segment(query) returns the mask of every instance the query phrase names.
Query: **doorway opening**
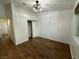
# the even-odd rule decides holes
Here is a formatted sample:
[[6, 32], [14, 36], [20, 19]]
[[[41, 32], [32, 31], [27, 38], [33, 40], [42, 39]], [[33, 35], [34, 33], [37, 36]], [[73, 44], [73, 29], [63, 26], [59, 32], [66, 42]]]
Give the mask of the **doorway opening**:
[[28, 20], [28, 39], [31, 40], [33, 39], [33, 33], [32, 22], [31, 20]]
[[10, 29], [10, 19], [0, 19], [0, 38], [8, 37], [10, 32], [9, 33]]

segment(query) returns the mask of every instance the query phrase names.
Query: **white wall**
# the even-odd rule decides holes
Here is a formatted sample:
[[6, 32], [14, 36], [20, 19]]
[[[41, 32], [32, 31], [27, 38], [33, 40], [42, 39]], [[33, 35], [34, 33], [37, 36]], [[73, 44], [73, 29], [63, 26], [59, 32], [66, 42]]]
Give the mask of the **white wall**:
[[37, 22], [39, 29], [38, 27], [39, 31], [39, 36], [42, 37], [48, 38], [56, 41], [67, 43], [69, 44], [69, 40], [71, 39], [71, 30], [72, 18], [72, 14], [73, 16], [72, 10], [67, 10], [65, 11], [55, 11], [43, 13], [41, 13], [39, 18], [38, 23]]
[[26, 41], [28, 40], [28, 37], [27, 30], [28, 32], [27, 27], [27, 21], [25, 21], [27, 18], [26, 19], [27, 15], [23, 14], [22, 11], [21, 11], [18, 9], [13, 5], [12, 6], [13, 17], [14, 29], [15, 37], [16, 45]]
[[74, 12], [75, 8], [79, 2], [79, 0], [77, 0], [74, 6], [73, 11], [73, 18], [72, 27], [73, 33], [72, 31], [72, 36], [73, 36], [71, 41], [70, 44], [72, 55], [73, 59], [75, 57], [77, 59], [79, 59], [79, 37], [76, 36], [76, 30], [77, 22], [76, 24], [77, 19], [76, 21], [76, 15], [74, 15]]
[[0, 18], [2, 19], [6, 18], [6, 13], [4, 4], [0, 4]]
[[34, 18], [35, 17], [31, 16], [32, 15], [27, 13], [28, 10], [23, 10], [23, 9], [18, 7], [15, 5], [13, 4], [15, 3], [12, 3], [12, 7], [13, 21], [14, 33], [15, 33], [14, 36], [15, 34], [15, 39], [16, 45], [17, 45], [26, 41], [28, 41], [28, 27], [27, 20], [34, 20]]
[[38, 35], [38, 26], [36, 21], [34, 21], [33, 23], [32, 21], [32, 25], [33, 33], [33, 37], [37, 37]]
[[11, 9], [9, 8], [11, 8], [10, 5], [11, 4], [0, 4], [0, 19], [10, 19], [11, 17]]
[[75, 39], [72, 39], [71, 42], [70, 49], [71, 47], [72, 58], [74, 58], [79, 59], [79, 40], [78, 42], [76, 37]]

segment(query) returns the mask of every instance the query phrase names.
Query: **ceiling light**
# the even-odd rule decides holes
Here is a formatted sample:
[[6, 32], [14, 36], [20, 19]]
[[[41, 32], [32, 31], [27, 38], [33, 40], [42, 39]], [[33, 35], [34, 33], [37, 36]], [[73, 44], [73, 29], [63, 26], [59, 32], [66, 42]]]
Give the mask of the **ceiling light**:
[[33, 10], [36, 12], [42, 11], [41, 5], [40, 5], [38, 0], [36, 0], [36, 4], [33, 5]]

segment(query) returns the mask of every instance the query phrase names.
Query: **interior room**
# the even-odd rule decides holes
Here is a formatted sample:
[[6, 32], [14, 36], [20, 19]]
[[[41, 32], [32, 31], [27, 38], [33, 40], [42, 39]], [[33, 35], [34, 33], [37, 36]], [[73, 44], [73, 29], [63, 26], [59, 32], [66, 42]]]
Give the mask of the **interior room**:
[[9, 26], [8, 21], [10, 20], [4, 20], [0, 19], [0, 37], [7, 35], [8, 35], [9, 31]]
[[0, 59], [79, 59], [79, 0], [47, 0], [0, 0]]

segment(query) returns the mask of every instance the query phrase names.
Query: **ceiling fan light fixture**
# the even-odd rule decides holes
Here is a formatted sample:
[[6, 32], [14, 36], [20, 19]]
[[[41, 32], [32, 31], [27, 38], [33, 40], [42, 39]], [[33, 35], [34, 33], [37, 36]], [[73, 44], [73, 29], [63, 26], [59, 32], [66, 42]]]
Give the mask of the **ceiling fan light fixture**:
[[36, 0], [36, 4], [33, 5], [33, 10], [36, 12], [42, 11], [41, 5], [40, 5], [38, 0]]

